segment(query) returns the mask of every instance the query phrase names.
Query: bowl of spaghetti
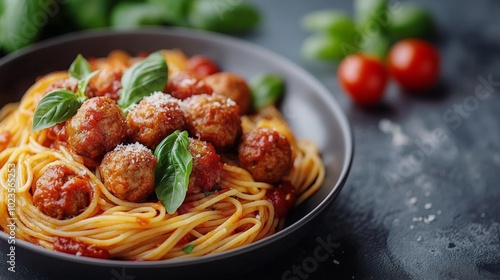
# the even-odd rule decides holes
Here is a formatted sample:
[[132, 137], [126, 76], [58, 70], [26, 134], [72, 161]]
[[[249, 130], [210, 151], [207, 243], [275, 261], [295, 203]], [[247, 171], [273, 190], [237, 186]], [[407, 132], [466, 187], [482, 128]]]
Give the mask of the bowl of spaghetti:
[[[13, 249], [18, 260], [48, 274], [69, 277], [112, 279], [116, 271], [153, 279], [193, 277], [197, 275], [218, 276], [248, 270], [272, 259], [297, 242], [339, 193], [348, 175], [353, 153], [352, 137], [348, 122], [332, 95], [317, 81], [299, 67], [271, 52], [239, 40], [220, 35], [176, 29], [146, 29], [135, 31], [100, 31], [69, 35], [45, 42], [0, 60], [0, 189], [0, 240], [7, 251]], [[258, 102], [250, 81], [266, 73], [279, 77], [285, 85], [284, 94], [278, 101]]]

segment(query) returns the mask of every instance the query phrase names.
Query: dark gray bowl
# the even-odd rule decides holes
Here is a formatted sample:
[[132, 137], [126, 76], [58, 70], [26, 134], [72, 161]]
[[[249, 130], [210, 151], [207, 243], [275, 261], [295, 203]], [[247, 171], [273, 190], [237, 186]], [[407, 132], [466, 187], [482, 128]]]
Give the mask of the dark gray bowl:
[[[281, 109], [298, 137], [313, 139], [319, 145], [327, 170], [327, 177], [321, 189], [289, 215], [287, 225], [283, 230], [269, 237], [254, 243], [228, 252], [188, 260], [176, 261], [131, 262], [112, 260], [101, 260], [75, 256], [48, 250], [20, 240], [16, 241], [16, 261], [25, 265], [53, 276], [59, 276], [65, 279], [119, 279], [124, 275], [137, 276], [133, 279], [191, 279], [227, 276], [233, 278], [236, 274], [250, 270], [277, 257], [303, 237], [316, 219], [336, 198], [347, 178], [353, 155], [353, 140], [349, 124], [343, 112], [330, 93], [314, 78], [296, 65], [269, 51], [242, 41], [225, 36], [179, 29], [146, 29], [142, 30], [121, 32], [107, 30], [74, 34], [47, 41], [4, 58], [0, 60], [0, 107], [11, 101], [17, 101], [37, 77], [55, 70], [66, 70], [79, 52], [87, 57], [95, 57], [106, 56], [111, 50], [122, 49], [132, 54], [136, 54], [144, 51], [149, 52], [164, 48], [180, 48], [188, 54], [203, 54], [216, 60], [223, 69], [238, 73], [250, 80], [260, 74], [272, 72], [281, 75], [286, 81], [287, 91]], [[7, 234], [0, 232], [0, 242], [3, 258], [7, 250]]]

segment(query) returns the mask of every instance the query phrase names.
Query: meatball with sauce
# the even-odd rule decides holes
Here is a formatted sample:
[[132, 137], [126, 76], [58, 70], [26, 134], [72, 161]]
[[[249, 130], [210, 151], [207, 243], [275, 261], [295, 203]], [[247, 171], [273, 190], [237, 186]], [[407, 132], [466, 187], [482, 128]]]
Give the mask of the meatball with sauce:
[[68, 138], [68, 143], [73, 152], [90, 160], [86, 165], [92, 165], [91, 161], [97, 161], [107, 152], [113, 149], [126, 138], [127, 128], [125, 118], [115, 101], [106, 97], [97, 97], [86, 100], [78, 110], [77, 113], [66, 122], [66, 131]]
[[91, 80], [90, 86], [92, 86], [93, 90], [85, 95], [90, 98], [100, 96], [105, 96], [117, 101], [119, 98], [119, 92], [122, 87], [121, 82], [122, 72], [118, 70], [113, 70], [101, 69], [97, 75]]
[[239, 114], [239, 106], [231, 99], [221, 95], [204, 95], [196, 95], [186, 99], [183, 105], [186, 119], [186, 124], [190, 135], [204, 141], [208, 141], [217, 148], [227, 148], [233, 145], [241, 131], [241, 122]]
[[241, 166], [250, 172], [254, 180], [270, 183], [274, 183], [279, 181], [290, 172], [293, 164], [292, 159], [292, 152], [288, 141], [285, 136], [273, 129], [267, 128], [256, 128], [243, 135], [241, 142], [238, 149], [238, 157]]
[[219, 178], [222, 168], [222, 164], [220, 161], [220, 157], [216, 152], [214, 147], [210, 143], [191, 138], [190, 137], [188, 149], [193, 158], [193, 167], [189, 179], [188, 189], [187, 194], [193, 194], [210, 191]]
[[250, 89], [246, 81], [241, 77], [237, 75], [231, 73], [225, 72], [221, 72], [209, 76], [203, 79], [204, 82], [213, 89], [214, 93], [220, 94], [230, 98], [236, 102], [240, 108], [240, 114], [242, 115], [247, 114], [250, 109], [251, 105], [251, 94]]
[[176, 98], [183, 100], [191, 96], [201, 94], [212, 94], [213, 92], [212, 88], [207, 85], [204, 81], [199, 79], [192, 74], [185, 72], [180, 72], [172, 76], [168, 81], [164, 91], [169, 94]]
[[63, 165], [57, 165], [47, 168], [36, 182], [35, 189], [33, 193], [33, 203], [41, 212], [53, 218], [61, 220], [70, 218], [79, 215], [89, 206], [93, 192], [90, 183], [68, 167]]
[[132, 142], [139, 142], [145, 145], [151, 149], [155, 149], [158, 144], [166, 137], [176, 130], [183, 130], [185, 123], [184, 114], [179, 104], [179, 100], [167, 94], [157, 92], [143, 99], [126, 117], [128, 130], [127, 132]]
[[204, 78], [213, 74], [220, 72], [219, 66], [211, 59], [202, 55], [197, 55], [190, 57], [186, 64], [187, 71], [191, 73], [200, 78]]
[[132, 202], [143, 202], [155, 189], [155, 169], [157, 164], [157, 160], [148, 148], [141, 144], [135, 143], [136, 144], [121, 145], [117, 146], [113, 151], [107, 153], [104, 157], [99, 167], [100, 176], [105, 186], [112, 194], [120, 199]]

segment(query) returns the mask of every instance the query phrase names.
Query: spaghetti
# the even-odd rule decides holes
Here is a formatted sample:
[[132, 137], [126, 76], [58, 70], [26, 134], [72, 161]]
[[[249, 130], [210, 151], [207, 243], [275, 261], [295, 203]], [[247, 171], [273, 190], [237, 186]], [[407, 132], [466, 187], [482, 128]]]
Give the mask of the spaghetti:
[[[181, 207], [174, 214], [168, 214], [164, 206], [156, 199], [149, 199], [143, 202], [130, 202], [116, 197], [104, 184], [98, 169], [86, 166], [84, 159], [50, 137], [50, 129], [32, 132], [33, 115], [38, 103], [54, 83], [68, 78], [68, 73], [56, 72], [40, 78], [26, 93], [19, 103], [6, 105], [0, 112], [0, 227], [7, 232], [8, 220], [16, 219], [17, 237], [46, 248], [83, 256], [129, 260], [157, 260], [190, 258], [227, 251], [254, 242], [272, 234], [283, 226], [285, 218], [279, 216], [269, 193], [276, 188], [277, 184], [255, 181], [249, 171], [240, 166], [232, 153], [221, 151], [222, 169], [215, 188], [211, 191], [192, 194], [188, 193]], [[281, 181], [289, 181], [294, 188], [297, 198], [294, 205], [300, 204], [320, 187], [325, 177], [325, 170], [314, 142], [296, 139], [277, 109], [271, 106], [252, 115], [241, 116], [243, 134], [256, 127], [272, 128], [282, 133], [289, 142], [293, 157], [293, 168]], [[64, 166], [88, 182], [92, 188], [89, 204], [80, 214], [65, 219], [57, 219], [44, 214], [33, 202], [34, 189], [39, 178], [50, 168], [56, 166]], [[126, 69], [138, 60], [121, 52], [114, 52], [106, 58], [91, 61], [93, 69]], [[185, 69], [186, 60], [181, 51], [164, 51], [171, 76]], [[9, 206], [10, 193], [15, 193], [15, 208]], [[13, 170], [15, 177], [15, 190], [10, 189]]]

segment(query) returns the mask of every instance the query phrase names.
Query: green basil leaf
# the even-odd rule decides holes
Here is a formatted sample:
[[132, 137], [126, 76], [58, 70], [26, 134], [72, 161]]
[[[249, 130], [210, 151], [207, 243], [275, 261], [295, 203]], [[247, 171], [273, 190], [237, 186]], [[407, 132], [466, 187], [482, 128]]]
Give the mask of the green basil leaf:
[[88, 85], [90, 81], [93, 77], [99, 73], [99, 70], [97, 70], [93, 72], [89, 74], [88, 74], [84, 77], [78, 81], [78, 87], [77, 96], [80, 97], [85, 97], [85, 93]]
[[254, 108], [259, 109], [264, 107], [275, 103], [283, 96], [285, 89], [285, 84], [283, 80], [280, 76], [272, 74], [266, 74], [259, 77], [256, 81], [251, 84], [251, 88], [252, 98]]
[[168, 68], [165, 60], [161, 52], [158, 51], [151, 54], [145, 59], [137, 63], [128, 69], [123, 75], [121, 80], [122, 84], [122, 88], [118, 102], [119, 106], [126, 111], [127, 111], [130, 106], [139, 102], [144, 97], [156, 91], [162, 91], [166, 84], [168, 77]]
[[154, 154], [158, 161], [155, 172], [155, 182], [156, 186], [155, 190], [158, 198], [166, 208], [169, 214], [173, 214], [180, 206], [183, 202], [185, 198], [187, 190], [193, 162], [192, 157], [188, 149], [189, 141], [187, 132], [175, 131], [163, 140], [156, 148]]
[[[66, 0], [64, 4], [62, 9], [65, 14], [66, 18], [71, 19], [78, 29], [89, 29], [102, 28], [108, 26], [109, 16], [110, 9], [113, 3], [118, 1], [89, 0], [88, 0]], [[57, 0], [61, 3], [63, 1]]]
[[248, 31], [257, 26], [261, 21], [261, 14], [258, 8], [247, 1], [223, 1], [201, 0], [194, 0], [188, 10], [187, 18], [191, 27], [198, 29], [208, 30], [217, 32], [230, 33], [236, 33]]
[[57, 89], [50, 92], [41, 99], [34, 113], [33, 122], [33, 131], [37, 131], [42, 129], [47, 128], [64, 121], [73, 116], [82, 104], [83, 100], [79, 98], [71, 91], [61, 89]]
[[389, 20], [388, 9], [388, 5], [387, 0], [354, 0], [354, 12], [356, 20], [360, 28], [363, 30], [370, 28], [370, 24], [378, 27], [382, 33], [387, 25], [387, 21]]
[[426, 38], [431, 36], [435, 30], [434, 20], [431, 13], [424, 8], [415, 4], [401, 3], [398, 10], [392, 13], [388, 26], [388, 35], [394, 40], [400, 40], [406, 38]]
[[328, 34], [316, 34], [305, 39], [301, 47], [301, 53], [304, 58], [308, 60], [315, 61], [330, 61], [335, 62], [339, 61], [349, 54], [350, 50], [346, 50], [345, 46], [351, 46], [350, 43], [337, 36], [332, 36]]
[[187, 19], [187, 15], [188, 9], [194, 0], [171, 0], [167, 1], [163, 0], [149, 0], [146, 2], [152, 3], [159, 4], [164, 19], [167, 23], [172, 24], [178, 26], [183, 26], [188, 27]]
[[320, 10], [318, 11], [310, 12], [303, 17], [301, 22], [303, 27], [307, 30], [313, 32], [321, 33], [325, 33], [331, 36], [337, 37], [341, 40], [345, 41], [348, 43], [354, 42], [355, 34], [356, 36], [355, 24], [349, 15], [348, 15], [342, 11], [332, 10]]
[[[121, 2], [113, 7], [110, 19], [110, 23], [114, 28], [121, 29], [126, 29], [135, 28], [140, 26], [155, 25], [160, 25], [165, 23], [165, 14], [162, 5], [154, 3]], [[172, 1], [170, 0], [165, 2]]]
[[90, 65], [86, 59], [80, 54], [76, 57], [76, 58], [72, 63], [68, 71], [70, 76], [79, 80], [83, 79], [91, 73], [91, 69]]
[[188, 245], [183, 248], [182, 247], [182, 251], [186, 254], [190, 254], [195, 247], [197, 245], [191, 244]]

